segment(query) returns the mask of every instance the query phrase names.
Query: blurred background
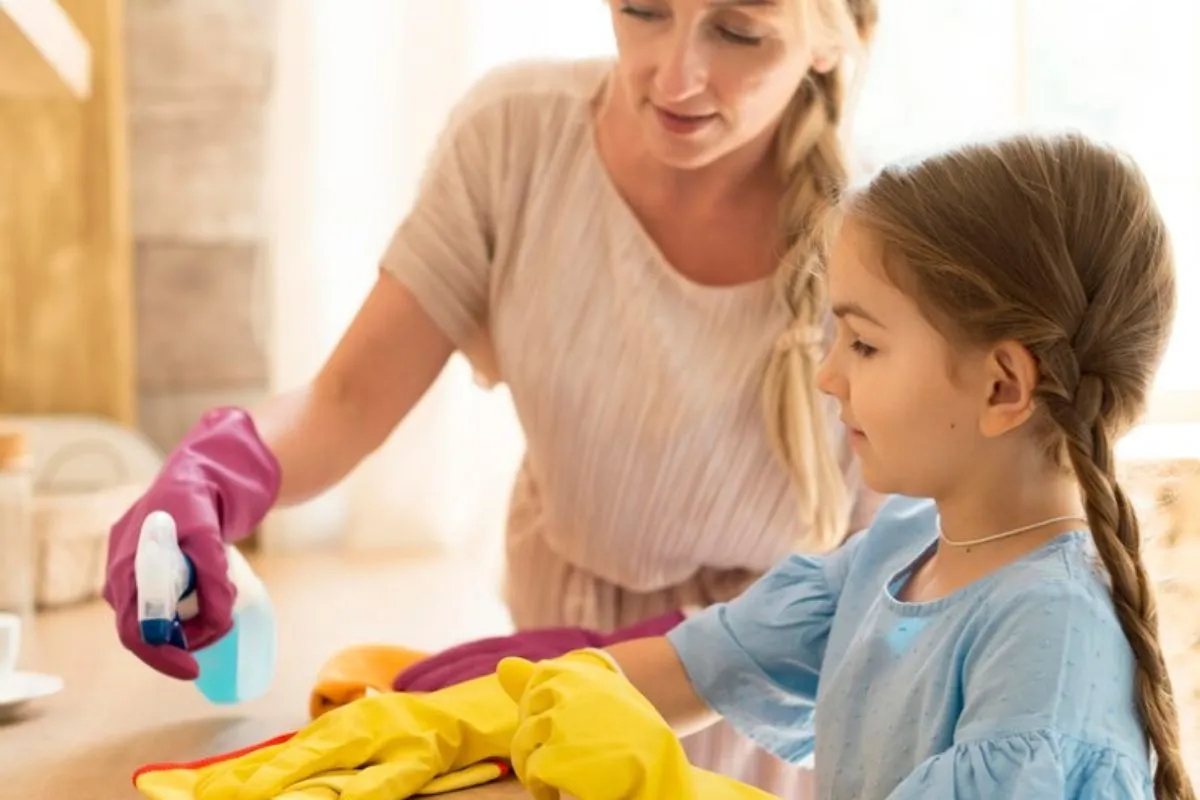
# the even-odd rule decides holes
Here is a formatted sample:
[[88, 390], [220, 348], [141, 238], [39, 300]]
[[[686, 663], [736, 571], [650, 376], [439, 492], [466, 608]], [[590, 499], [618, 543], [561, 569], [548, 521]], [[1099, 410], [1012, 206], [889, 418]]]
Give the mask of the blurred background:
[[[96, 601], [107, 524], [123, 510], [155, 463], [210, 405], [247, 404], [307, 380], [328, 354], [376, 275], [378, 256], [413, 198], [422, 166], [454, 101], [485, 69], [516, 58], [599, 56], [613, 51], [606, 5], [592, 0], [0, 0], [0, 412], [28, 430], [37, 516], [28, 563], [38, 576], [41, 608]], [[1146, 511], [1160, 520], [1157, 558], [1175, 665], [1195, 648], [1189, 577], [1200, 492], [1200, 26], [1200, 4], [1168, 0], [882, 0], [879, 33], [854, 119], [850, 147], [868, 166], [973, 137], [1027, 126], [1074, 127], [1128, 149], [1147, 172], [1174, 233], [1179, 265], [1181, 312], [1147, 423], [1122, 444], [1122, 462]], [[250, 546], [268, 554], [323, 549], [470, 552], [475, 559], [498, 560], [506, 499], [523, 442], [504, 391], [479, 389], [465, 361], [457, 358], [386, 446], [336, 489], [306, 506], [272, 513]], [[1190, 714], [1198, 699], [1189, 681], [1181, 691]], [[23, 567], [9, 559], [0, 580]]]

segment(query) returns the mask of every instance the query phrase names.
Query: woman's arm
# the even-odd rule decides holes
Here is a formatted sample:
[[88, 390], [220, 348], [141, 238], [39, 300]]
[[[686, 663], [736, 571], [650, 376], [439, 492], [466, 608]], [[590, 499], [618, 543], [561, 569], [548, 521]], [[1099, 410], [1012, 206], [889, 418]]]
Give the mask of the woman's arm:
[[719, 716], [707, 706], [694, 689], [677, 652], [664, 636], [632, 640], [611, 646], [605, 649], [617, 662], [626, 677], [654, 706], [678, 735], [683, 736], [699, 731], [719, 720]]
[[391, 275], [381, 272], [374, 286], [343, 337], [314, 380], [298, 390], [272, 398], [251, 412], [260, 435], [279, 462], [282, 476], [278, 505], [294, 504], [313, 497], [340, 481], [364, 458], [378, 447], [433, 383], [455, 347], [418, 303], [413, 294]]

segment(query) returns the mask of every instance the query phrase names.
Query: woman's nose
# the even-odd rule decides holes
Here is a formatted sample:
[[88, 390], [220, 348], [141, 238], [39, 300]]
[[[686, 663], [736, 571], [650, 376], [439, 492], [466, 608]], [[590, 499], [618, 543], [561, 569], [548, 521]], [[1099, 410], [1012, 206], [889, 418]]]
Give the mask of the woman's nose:
[[701, 45], [693, 34], [681, 30], [666, 37], [655, 77], [658, 100], [671, 103], [680, 103], [703, 92], [707, 86], [709, 74], [708, 58]]

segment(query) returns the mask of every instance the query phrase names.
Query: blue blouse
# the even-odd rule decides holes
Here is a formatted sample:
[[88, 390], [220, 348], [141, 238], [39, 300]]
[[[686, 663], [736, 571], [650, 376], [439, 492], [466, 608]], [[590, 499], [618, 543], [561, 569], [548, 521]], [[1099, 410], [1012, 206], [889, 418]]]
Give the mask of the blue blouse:
[[826, 557], [790, 556], [732, 602], [710, 606], [668, 634], [700, 696], [742, 733], [785, 760], [799, 762], [814, 755], [819, 798], [834, 800], [926, 800], [930, 798], [1153, 798], [1147, 743], [1136, 710], [1133, 653], [1116, 618], [1105, 573], [1086, 531], [1068, 533], [952, 595], [925, 603], [905, 603], [896, 598], [907, 577], [936, 547], [936, 509], [933, 502], [893, 496], [883, 505], [872, 526]]

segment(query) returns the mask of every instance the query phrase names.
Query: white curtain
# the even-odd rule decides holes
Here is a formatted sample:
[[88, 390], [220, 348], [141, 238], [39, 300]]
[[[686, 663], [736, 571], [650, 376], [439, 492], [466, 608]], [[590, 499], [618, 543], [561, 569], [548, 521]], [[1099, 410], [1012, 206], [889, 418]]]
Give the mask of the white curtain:
[[[275, 216], [272, 289], [273, 389], [286, 389], [309, 379], [332, 348], [375, 278], [378, 258], [395, 225], [412, 202], [421, 170], [452, 105], [473, 80], [496, 63], [529, 56], [578, 55], [612, 50], [606, 6], [599, 0], [448, 0], [419, 4], [380, 0], [307, 0], [283, 4], [270, 147], [272, 166], [268, 202]], [[309, 504], [273, 513], [264, 526], [264, 548], [287, 549], [332, 543], [359, 548], [499, 547], [508, 490], [524, 444], [506, 391], [478, 389], [464, 360], [456, 357], [420, 404], [383, 447], [340, 486]]]
[[[452, 105], [473, 79], [496, 63], [531, 56], [580, 56], [613, 52], [607, 5], [601, 0], [444, 0], [421, 4], [388, 0], [291, 0], [283, 4], [270, 149], [274, 169], [268, 200], [276, 216], [272, 286], [274, 387], [287, 389], [308, 379], [327, 355], [374, 279], [379, 255], [395, 224], [411, 203], [423, 164]], [[883, 0], [879, 36], [855, 119], [855, 148], [875, 163], [1001, 130], [1032, 125], [1071, 125], [1130, 148], [1150, 174], [1177, 237], [1183, 310], [1156, 404], [1173, 417], [1200, 418], [1200, 372], [1191, 367], [1200, 339], [1200, 29], [1200, 4], [1147, 0], [1133, 14], [1128, 0], [1010, 0], [1004, 3], [951, 0]], [[266, 547], [288, 548], [329, 541], [355, 547], [498, 546], [506, 498], [523, 442], [505, 392], [476, 389], [466, 364], [457, 358], [389, 442], [342, 486], [304, 507], [273, 514], [263, 533]]]

